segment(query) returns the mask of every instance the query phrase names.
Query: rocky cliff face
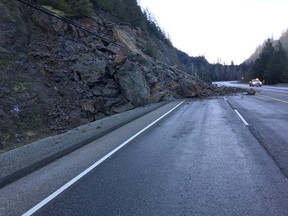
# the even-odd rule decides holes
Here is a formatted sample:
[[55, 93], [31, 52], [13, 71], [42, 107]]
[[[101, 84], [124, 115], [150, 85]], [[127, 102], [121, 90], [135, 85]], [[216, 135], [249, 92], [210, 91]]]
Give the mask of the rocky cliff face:
[[104, 18], [99, 14], [93, 18], [78, 18], [73, 21], [105, 38], [94, 35], [65, 22], [24, 5], [16, 1], [8, 1], [0, 0], [0, 148], [15, 146], [35, 140], [51, 134], [59, 133], [83, 124], [111, 115], [151, 103], [179, 98], [208, 96], [223, 93], [214, 86], [168, 65], [178, 63], [161, 52], [157, 54], [162, 63], [143, 53], [139, 47], [148, 42], [146, 34], [140, 29], [132, 28], [128, 25], [118, 25]]

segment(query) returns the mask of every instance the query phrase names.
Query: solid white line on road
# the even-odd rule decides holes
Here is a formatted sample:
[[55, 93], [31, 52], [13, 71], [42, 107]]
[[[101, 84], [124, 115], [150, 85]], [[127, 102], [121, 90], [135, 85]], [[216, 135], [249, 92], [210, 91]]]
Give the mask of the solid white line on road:
[[249, 126], [248, 122], [244, 119], [240, 113], [235, 109], [234, 110], [236, 113], [240, 118], [244, 124], [245, 126]]
[[119, 150], [142, 133], [159, 121], [170, 113], [182, 104], [185, 101], [182, 101], [173, 108], [157, 119], [147, 126], [131, 137], [123, 143], [113, 150], [96, 162], [84, 171], [74, 178], [57, 190], [40, 202], [35, 206], [23, 214], [22, 216], [30, 216], [52, 200], [71, 186], [99, 165]]
[[223, 96], [224, 100], [229, 103], [232, 108], [233, 108], [236, 113], [240, 118], [244, 124], [245, 126], [249, 126], [248, 122], [247, 122], [237, 110], [232, 107], [228, 100], [225, 96]]

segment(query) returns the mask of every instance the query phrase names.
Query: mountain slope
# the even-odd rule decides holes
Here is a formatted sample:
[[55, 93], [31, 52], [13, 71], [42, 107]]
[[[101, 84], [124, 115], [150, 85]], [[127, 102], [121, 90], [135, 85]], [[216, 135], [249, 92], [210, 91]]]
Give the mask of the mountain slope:
[[[175, 49], [156, 37], [150, 36], [142, 29], [126, 23], [122, 23], [115, 17], [99, 8], [94, 8], [92, 17], [79, 16], [75, 17], [59, 17], [53, 8], [47, 7], [43, 8], [33, 4], [29, 6], [18, 1], [8, 1], [0, 0], [0, 69], [0, 148], [9, 148], [28, 143], [46, 136], [63, 132], [75, 127], [98, 119], [141, 106], [162, 101], [190, 97], [200, 97], [223, 94], [221, 90], [211, 84], [178, 69], [183, 67], [178, 57]], [[147, 52], [147, 47], [155, 49]]]
[[[288, 29], [284, 32], [283, 33], [278, 40], [274, 40], [273, 43], [274, 47], [276, 45], [279, 40], [282, 44], [284, 49], [288, 56]], [[263, 44], [259, 45], [256, 49], [254, 53], [246, 60], [245, 59], [245, 63], [249, 64], [255, 62], [255, 61], [259, 56], [262, 51], [263, 47], [264, 49], [265, 43], [264, 41]]]
[[245, 77], [251, 79], [257, 77], [266, 81], [264, 82], [267, 84], [288, 83], [288, 30], [283, 33], [279, 40], [267, 39], [263, 45], [259, 46], [255, 52], [251, 55], [249, 59], [246, 60], [246, 64], [248, 65], [247, 76]]

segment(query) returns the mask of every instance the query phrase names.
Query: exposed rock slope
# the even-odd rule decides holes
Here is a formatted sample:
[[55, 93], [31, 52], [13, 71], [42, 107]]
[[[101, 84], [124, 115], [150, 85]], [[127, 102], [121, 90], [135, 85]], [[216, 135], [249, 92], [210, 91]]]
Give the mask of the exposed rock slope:
[[98, 37], [74, 26], [17, 2], [0, 0], [0, 86], [0, 148], [26, 143], [48, 135], [62, 132], [88, 122], [151, 103], [179, 98], [207, 96], [224, 93], [214, 86], [168, 65], [178, 63], [172, 60], [163, 53], [158, 53], [165, 63], [160, 62], [142, 52], [138, 45], [147, 42], [147, 35], [140, 28], [132, 28], [128, 25], [118, 25], [108, 20], [101, 18], [101, 14], [96, 14], [95, 18], [80, 18], [72, 20], [82, 26], [104, 37]]

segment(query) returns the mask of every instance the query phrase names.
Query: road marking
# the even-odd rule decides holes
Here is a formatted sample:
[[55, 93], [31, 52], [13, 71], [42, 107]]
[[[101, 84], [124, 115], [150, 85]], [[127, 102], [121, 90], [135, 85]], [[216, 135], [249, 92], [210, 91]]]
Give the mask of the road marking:
[[240, 113], [235, 109], [234, 110], [236, 113], [240, 118], [244, 124], [245, 126], [249, 126], [248, 122], [244, 119]]
[[183, 103], [186, 101], [184, 100], [178, 104], [173, 108], [157, 119], [147, 126], [131, 137], [116, 148], [103, 157], [92, 165], [77, 176], [68, 182], [39, 203], [23, 214], [22, 216], [30, 216], [44, 206], [63, 192], [87, 174], [107, 159], [126, 145], [131, 141], [159, 121], [170, 113], [178, 107]]
[[288, 101], [286, 101], [278, 99], [272, 97], [261, 95], [259, 95], [259, 96], [267, 98], [273, 100], [280, 102], [287, 103], [288, 105]]
[[231, 107], [236, 113], [242, 121], [243, 122], [245, 126], [249, 126], [248, 122], [244, 119], [240, 113], [235, 109], [234, 109], [232, 105], [224, 95], [223, 97], [224, 99]]

